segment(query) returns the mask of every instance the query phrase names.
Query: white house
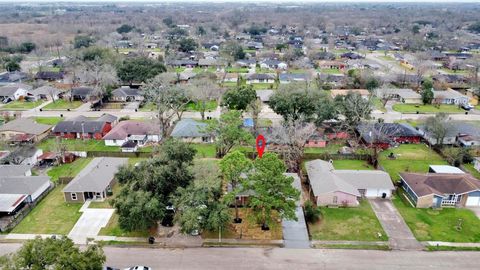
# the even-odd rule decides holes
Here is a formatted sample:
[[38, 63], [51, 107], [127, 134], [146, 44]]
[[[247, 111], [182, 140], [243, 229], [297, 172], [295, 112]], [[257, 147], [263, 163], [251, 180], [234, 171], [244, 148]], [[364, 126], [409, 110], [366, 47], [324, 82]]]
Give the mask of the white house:
[[449, 88], [448, 90], [442, 91], [433, 91], [434, 95], [434, 99], [438, 102], [442, 104], [448, 104], [457, 105], [468, 104], [469, 100], [469, 97]]
[[[117, 124], [114, 128], [103, 137], [106, 146], [125, 146], [125, 148], [136, 148], [136, 146], [143, 146], [149, 142], [160, 142], [160, 131], [158, 126], [142, 121], [132, 121], [122, 121]], [[133, 142], [137, 145], [133, 146], [131, 142]]]
[[32, 91], [32, 87], [28, 85], [21, 83], [14, 83], [16, 84], [5, 85], [7, 86], [0, 87], [0, 100], [2, 101], [7, 100], [11, 101], [20, 99], [21, 97], [26, 98], [30, 96], [32, 96], [30, 92], [31, 89]]

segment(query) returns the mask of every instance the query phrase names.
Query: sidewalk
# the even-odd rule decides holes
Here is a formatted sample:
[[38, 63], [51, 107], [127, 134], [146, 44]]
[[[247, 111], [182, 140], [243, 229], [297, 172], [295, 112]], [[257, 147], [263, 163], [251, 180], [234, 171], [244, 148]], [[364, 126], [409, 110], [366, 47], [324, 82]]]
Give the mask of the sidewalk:
[[467, 243], [449, 242], [431, 241], [422, 242], [422, 243], [431, 246], [440, 246], [457, 247], [476, 247], [480, 248], [480, 243]]

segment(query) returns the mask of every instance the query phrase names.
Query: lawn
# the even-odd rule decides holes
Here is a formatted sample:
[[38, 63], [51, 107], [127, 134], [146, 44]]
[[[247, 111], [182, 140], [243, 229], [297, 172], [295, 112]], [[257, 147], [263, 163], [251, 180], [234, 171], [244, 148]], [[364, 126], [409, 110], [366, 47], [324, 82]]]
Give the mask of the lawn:
[[42, 108], [42, 110], [60, 110], [75, 109], [79, 107], [84, 103], [80, 101], [72, 101], [72, 102], [61, 99], [51, 103]]
[[249, 69], [248, 68], [238, 67], [230, 67], [225, 69], [225, 71], [228, 73], [248, 73]]
[[[238, 224], [230, 223], [227, 229], [222, 232], [222, 238], [234, 239], [255, 240], [279, 240], [283, 238], [282, 226], [281, 222], [276, 222], [272, 224], [268, 224], [271, 230], [265, 231], [261, 231], [261, 226], [255, 222], [254, 216], [251, 209], [247, 208], [239, 208], [239, 216], [243, 219], [242, 223]], [[203, 231], [202, 234], [202, 238], [218, 239], [219, 235], [218, 231]], [[230, 209], [233, 221], [234, 215], [234, 209]], [[272, 213], [275, 215], [275, 212]]]
[[342, 74], [342, 71], [338, 69], [328, 68], [324, 69], [318, 69], [319, 72], [323, 74]]
[[12, 233], [52, 234], [58, 234], [65, 235], [69, 233], [81, 215], [79, 211], [82, 205], [81, 203], [65, 203], [62, 191], [64, 185], [59, 185], [48, 194], [13, 230]]
[[448, 74], [459, 74], [464, 75], [468, 74], [468, 71], [466, 70], [454, 70], [446, 68], [439, 68], [438, 70]]
[[388, 55], [384, 55], [377, 57], [386, 61], [396, 61], [395, 58], [392, 57]]
[[372, 100], [373, 105], [374, 109], [384, 112], [386, 112], [386, 108], [383, 106], [383, 102], [377, 97], [373, 97]]
[[[78, 139], [61, 139], [61, 143], [65, 144], [66, 150], [71, 151], [100, 151], [117, 152], [121, 151], [119, 146], [106, 146], [103, 140], [85, 139], [86, 140]], [[55, 148], [57, 143], [58, 143], [56, 138], [51, 138], [44, 140], [36, 146], [44, 151], [51, 151]]]
[[[480, 242], [480, 221], [471, 210], [455, 208], [444, 208], [440, 210], [414, 208], [404, 199], [399, 196], [403, 196], [403, 192], [399, 192], [399, 194], [393, 198], [393, 202], [405, 221], [419, 241], [435, 241], [458, 242]], [[461, 229], [457, 230], [460, 218], [462, 223]]]
[[140, 111], [152, 111], [156, 110], [156, 106], [155, 104], [151, 102], [148, 102], [146, 103], [139, 108]]
[[[403, 144], [398, 147], [389, 149], [380, 153], [380, 164], [390, 175], [393, 181], [400, 181], [399, 172], [413, 172], [424, 173], [428, 172], [429, 165], [447, 165], [447, 162], [440, 156], [425, 144]], [[389, 159], [388, 156], [393, 152], [397, 159]]]
[[192, 144], [192, 145], [197, 151], [196, 157], [199, 158], [215, 158], [216, 154], [216, 148], [214, 144]]
[[473, 163], [469, 163], [467, 164], [463, 164], [463, 167], [473, 176], [478, 179], [480, 179], [480, 172], [478, 171], [474, 168], [474, 164]]
[[35, 108], [39, 106], [44, 102], [43, 100], [39, 100], [39, 101], [32, 102], [24, 101], [13, 101], [7, 104], [0, 108], [0, 110], [27, 110]]
[[322, 147], [306, 147], [304, 151], [306, 153], [323, 153], [336, 154], [344, 145], [345, 147], [345, 142], [339, 142], [337, 143], [328, 143], [326, 147], [320, 148]]
[[[191, 102], [187, 104], [186, 109], [188, 111], [200, 111], [200, 106], [199, 104], [194, 102]], [[208, 101], [206, 104], [206, 111], [212, 111], [216, 110], [217, 106], [218, 106], [217, 101], [213, 100], [212, 101]]]
[[408, 104], [403, 104], [399, 103], [393, 105], [393, 110], [403, 113], [416, 113], [417, 111], [420, 113], [436, 113], [440, 112], [451, 113], [463, 113], [466, 111], [456, 105], [442, 105], [438, 106], [430, 105]]
[[372, 170], [375, 168], [363, 160], [334, 160], [333, 163], [335, 169], [340, 170]]
[[50, 177], [53, 182], [57, 182], [59, 178], [64, 177], [75, 177], [91, 160], [91, 158], [80, 158], [71, 163], [65, 164], [63, 164], [52, 168], [46, 173]]
[[35, 117], [34, 119], [37, 123], [42, 124], [51, 125], [55, 125], [64, 120], [64, 118], [60, 117]]
[[411, 125], [413, 127], [417, 127], [420, 123], [421, 125], [421, 122], [417, 120], [407, 119], [403, 120], [394, 121], [397, 123], [403, 123]]
[[367, 200], [361, 200], [359, 207], [339, 208], [321, 208], [322, 212], [322, 216], [320, 221], [314, 224], [309, 224], [309, 230], [313, 240], [338, 240], [361, 241], [379, 241], [388, 240], [388, 237], [382, 228], [371, 207]]
[[114, 213], [110, 219], [106, 227], [102, 228], [99, 233], [99, 235], [109, 236], [126, 237], [147, 237], [152, 234], [147, 230], [143, 231], [133, 231], [131, 232], [121, 229], [118, 223], [118, 219], [119, 217], [117, 213]]
[[217, 68], [213, 67], [205, 67], [207, 68], [201, 67], [195, 67], [191, 70], [195, 73], [209, 72], [213, 72], [217, 71]]

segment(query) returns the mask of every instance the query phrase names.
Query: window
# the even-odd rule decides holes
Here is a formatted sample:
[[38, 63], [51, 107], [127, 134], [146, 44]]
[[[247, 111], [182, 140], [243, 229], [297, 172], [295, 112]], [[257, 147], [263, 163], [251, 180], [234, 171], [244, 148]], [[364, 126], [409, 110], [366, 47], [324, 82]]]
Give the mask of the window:
[[338, 198], [337, 196], [333, 196], [333, 203], [336, 204], [337, 204]]
[[77, 194], [75, 193], [71, 193], [71, 199], [73, 200], [77, 200]]

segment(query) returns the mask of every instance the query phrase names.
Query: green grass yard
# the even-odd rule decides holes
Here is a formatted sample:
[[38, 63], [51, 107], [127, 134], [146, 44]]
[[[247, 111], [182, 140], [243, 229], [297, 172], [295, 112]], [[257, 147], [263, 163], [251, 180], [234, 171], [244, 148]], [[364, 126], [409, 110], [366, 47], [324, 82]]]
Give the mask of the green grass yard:
[[[415, 236], [420, 241], [434, 241], [457, 242], [480, 242], [480, 220], [471, 210], [456, 208], [444, 208], [440, 210], [413, 208], [404, 198], [400, 197], [403, 192], [398, 192], [400, 193], [392, 199], [394, 204]], [[461, 229], [456, 229], [460, 219], [462, 224]]]
[[[400, 181], [399, 172], [413, 172], [424, 173], [428, 172], [429, 165], [447, 165], [447, 162], [440, 156], [425, 144], [403, 144], [396, 148], [391, 148], [380, 153], [380, 165], [387, 171], [394, 182]], [[393, 152], [397, 159], [389, 159], [388, 156]]]
[[358, 207], [340, 208], [328, 208], [322, 207], [322, 216], [320, 221], [314, 224], [309, 224], [309, 230], [313, 241], [314, 240], [337, 240], [360, 241], [379, 241], [388, 240], [388, 237], [382, 228], [371, 207], [367, 200], [363, 200]]
[[80, 159], [76, 159], [73, 163], [63, 164], [52, 168], [46, 173], [50, 177], [53, 182], [57, 182], [59, 178], [64, 177], [75, 177], [91, 160], [91, 158], [78, 158]]
[[338, 170], [372, 170], [375, 168], [363, 160], [334, 160], [333, 163], [334, 168]]
[[468, 163], [470, 164], [463, 164], [463, 167], [473, 176], [478, 179], [480, 179], [480, 172], [478, 171], [474, 168], [474, 164], [472, 163]]
[[438, 106], [431, 105], [409, 104], [403, 104], [399, 103], [393, 105], [393, 110], [403, 113], [416, 113], [417, 111], [420, 113], [437, 113], [441, 112], [450, 113], [463, 113], [466, 111], [456, 105], [441, 105], [437, 107]]
[[80, 101], [72, 101], [72, 102], [65, 100], [61, 99], [51, 103], [42, 108], [42, 110], [60, 110], [75, 109], [79, 107], [84, 103]]
[[306, 153], [323, 153], [336, 154], [345, 144], [344, 142], [341, 142], [337, 143], [328, 143], [326, 147], [320, 148], [322, 147], [306, 147], [304, 151]]
[[[206, 103], [206, 111], [212, 111], [216, 110], [216, 109], [218, 105], [217, 101], [213, 100]], [[200, 111], [199, 104], [194, 102], [191, 102], [187, 104], [186, 109], [188, 111]]]
[[60, 117], [35, 117], [34, 119], [37, 123], [42, 124], [51, 125], [55, 125], [60, 122], [64, 120], [64, 118]]
[[62, 191], [64, 185], [59, 185], [48, 194], [13, 230], [12, 233], [50, 234], [54, 234], [67, 235], [73, 227], [82, 214], [79, 211], [82, 205], [81, 203], [65, 203]]
[[[121, 147], [115, 146], [106, 146], [103, 140], [85, 139], [86, 140], [78, 139], [61, 139], [61, 143], [65, 144], [68, 151], [98, 151], [119, 152]], [[56, 146], [57, 142], [56, 138], [50, 138], [45, 140], [44, 140], [36, 146], [44, 151], [52, 151]]]
[[115, 212], [112, 216], [107, 224], [108, 225], [100, 230], [99, 235], [107, 236], [128, 237], [148, 237], [150, 234], [148, 230], [142, 231], [131, 231], [131, 232], [121, 229], [118, 223], [118, 219], [119, 217], [117, 213]]
[[249, 69], [248, 68], [238, 67], [229, 67], [224, 70], [228, 73], [248, 73]]
[[0, 107], [0, 110], [27, 110], [35, 108], [39, 106], [44, 102], [43, 100], [39, 100], [39, 101], [32, 102], [26, 101], [13, 101], [7, 104], [2, 107]]
[[342, 71], [338, 69], [329, 68], [327, 69], [318, 69], [319, 72], [323, 74], [342, 74]]

